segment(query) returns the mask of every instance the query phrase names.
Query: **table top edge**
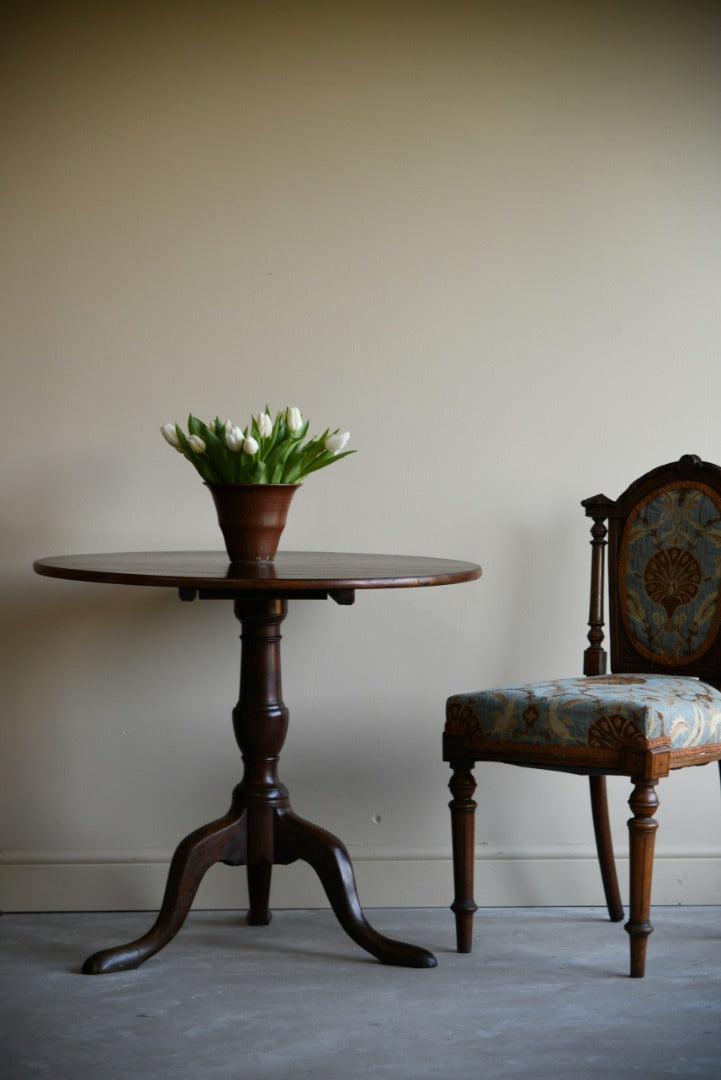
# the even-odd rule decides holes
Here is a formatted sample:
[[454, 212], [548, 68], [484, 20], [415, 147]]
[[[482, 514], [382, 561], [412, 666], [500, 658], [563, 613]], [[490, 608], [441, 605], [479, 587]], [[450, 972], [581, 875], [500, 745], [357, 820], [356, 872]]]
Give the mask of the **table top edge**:
[[[231, 566], [224, 552], [216, 551], [168, 551], [96, 553], [44, 556], [33, 561], [33, 570], [41, 576], [98, 583], [166, 587], [192, 587], [218, 591], [231, 589], [269, 591], [275, 587], [298, 592], [309, 589], [346, 589], [415, 587], [460, 583], [480, 578], [482, 571], [477, 563], [431, 556], [341, 552], [280, 552], [272, 564], [251, 564], [247, 567]], [[205, 559], [217, 563], [215, 571], [198, 573], [198, 567], [182, 569], [183, 561]]]

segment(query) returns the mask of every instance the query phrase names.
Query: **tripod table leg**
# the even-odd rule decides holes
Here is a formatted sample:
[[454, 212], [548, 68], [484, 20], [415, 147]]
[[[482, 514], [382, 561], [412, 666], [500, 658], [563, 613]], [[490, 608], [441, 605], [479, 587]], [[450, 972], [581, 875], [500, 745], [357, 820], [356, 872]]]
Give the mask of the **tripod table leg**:
[[127, 944], [101, 950], [88, 958], [81, 969], [86, 974], [103, 974], [136, 968], [166, 945], [182, 926], [203, 876], [212, 865], [220, 861], [239, 866], [245, 859], [246, 842], [244, 812], [239, 816], [231, 811], [228, 815], [194, 831], [179, 844], [172, 859], [161, 909], [154, 924], [146, 934]]
[[352, 865], [345, 846], [329, 832], [299, 817], [292, 810], [278, 811], [276, 821], [276, 863], [287, 863], [300, 859], [306, 861], [318, 874], [333, 910], [341, 925], [352, 940], [384, 964], [417, 968], [434, 968], [437, 962], [432, 953], [420, 947], [404, 943], [385, 937], [372, 928], [366, 919], [359, 903]]

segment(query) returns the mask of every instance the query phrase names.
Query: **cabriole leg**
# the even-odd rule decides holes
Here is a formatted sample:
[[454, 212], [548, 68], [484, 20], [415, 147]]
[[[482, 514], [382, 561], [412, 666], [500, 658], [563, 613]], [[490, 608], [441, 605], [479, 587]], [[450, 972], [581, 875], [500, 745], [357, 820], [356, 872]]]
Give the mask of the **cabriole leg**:
[[359, 902], [352, 865], [346, 849], [339, 839], [327, 831], [299, 817], [289, 809], [277, 812], [276, 823], [276, 861], [287, 864], [299, 859], [308, 863], [318, 875], [334, 912], [344, 930], [352, 940], [384, 964], [416, 968], [431, 968], [436, 966], [437, 960], [428, 950], [385, 937], [368, 924]]
[[193, 832], [180, 843], [172, 859], [162, 905], [155, 923], [145, 935], [127, 944], [101, 950], [88, 958], [81, 969], [84, 974], [104, 974], [137, 968], [142, 963], [161, 949], [175, 936], [183, 924], [204, 874], [216, 862], [225, 862], [231, 865], [239, 865], [245, 860], [246, 844], [245, 815], [231, 810], [228, 815]]

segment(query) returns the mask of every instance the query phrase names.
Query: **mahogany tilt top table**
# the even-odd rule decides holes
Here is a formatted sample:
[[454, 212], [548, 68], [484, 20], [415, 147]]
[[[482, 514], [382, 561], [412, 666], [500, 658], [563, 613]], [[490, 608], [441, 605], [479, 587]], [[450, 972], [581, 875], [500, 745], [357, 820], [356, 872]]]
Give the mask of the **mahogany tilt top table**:
[[278, 763], [290, 716], [281, 696], [280, 628], [290, 599], [332, 599], [341, 604], [352, 604], [357, 589], [400, 588], [444, 585], [474, 580], [482, 571], [475, 563], [413, 556], [314, 552], [279, 552], [272, 563], [229, 564], [224, 552], [152, 552], [58, 556], [36, 560], [34, 570], [44, 576], [101, 583], [178, 588], [180, 599], [233, 599], [235, 614], [241, 624], [241, 667], [239, 700], [232, 713], [234, 732], [244, 765], [243, 777], [233, 792], [229, 813], [191, 833], [178, 845], [172, 860], [159, 915], [150, 930], [136, 941], [99, 951], [84, 961], [83, 973], [100, 974], [135, 968], [166, 945], [181, 928], [204, 874], [215, 862], [246, 866], [249, 896], [248, 924], [265, 925], [270, 922], [269, 898], [272, 866], [304, 860], [316, 871], [341, 926], [356, 943], [384, 963], [412, 967], [435, 967], [435, 957], [423, 948], [389, 939], [370, 927], [358, 899], [351, 861], [343, 844], [329, 832], [297, 816], [290, 807], [287, 788], [278, 779]]

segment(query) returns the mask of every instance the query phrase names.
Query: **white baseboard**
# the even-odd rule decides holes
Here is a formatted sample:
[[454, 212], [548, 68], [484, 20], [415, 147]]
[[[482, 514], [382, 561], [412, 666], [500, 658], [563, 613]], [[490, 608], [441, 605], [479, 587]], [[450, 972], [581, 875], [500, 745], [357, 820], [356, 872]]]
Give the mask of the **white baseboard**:
[[[0, 911], [50, 911], [157, 910], [161, 902], [172, 852], [146, 849], [132, 852], [66, 851], [5, 851], [0, 859]], [[594, 906], [604, 904], [599, 873], [592, 847], [547, 847], [494, 849], [489, 846], [477, 849], [474, 897], [479, 906]], [[452, 902], [452, 876], [449, 849], [350, 848], [349, 852], [354, 866], [360, 900], [364, 907], [444, 907]], [[651, 902], [656, 905], [721, 904], [721, 846], [657, 849]], [[329, 906], [315, 873], [302, 862], [274, 869], [270, 904], [278, 909]], [[247, 895], [244, 869], [217, 865], [207, 873], [193, 905], [199, 909], [230, 909], [246, 907]], [[624, 901], [628, 891], [628, 859], [619, 854], [618, 869]]]

